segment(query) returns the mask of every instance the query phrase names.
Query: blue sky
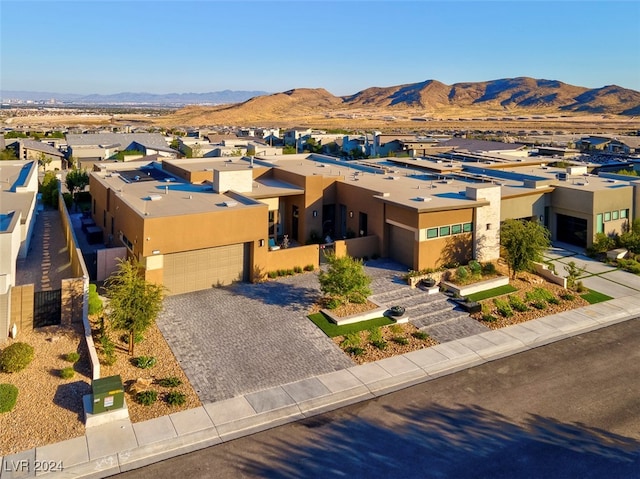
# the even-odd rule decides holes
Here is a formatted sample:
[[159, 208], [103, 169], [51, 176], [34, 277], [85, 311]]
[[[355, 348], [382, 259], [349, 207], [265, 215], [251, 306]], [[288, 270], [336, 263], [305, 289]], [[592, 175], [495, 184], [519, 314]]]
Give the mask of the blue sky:
[[348, 95], [372, 86], [389, 86], [435, 79], [447, 84], [523, 76], [550, 79], [592, 88], [613, 84], [640, 91], [640, 1], [508, 1], [335, 1], [153, 1], [149, 0], [64, 2], [50, 0], [41, 2], [0, 0], [0, 89], [85, 94], [131, 92], [169, 93], [205, 92], [229, 89], [277, 92], [295, 88], [324, 88], [336, 95]]

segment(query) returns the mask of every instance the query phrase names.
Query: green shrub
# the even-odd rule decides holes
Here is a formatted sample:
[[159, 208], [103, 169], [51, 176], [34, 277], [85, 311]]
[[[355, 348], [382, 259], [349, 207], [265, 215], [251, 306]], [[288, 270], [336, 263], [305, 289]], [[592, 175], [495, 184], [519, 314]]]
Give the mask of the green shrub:
[[494, 264], [490, 262], [489, 262], [482, 264], [483, 273], [486, 275], [492, 275], [496, 274], [496, 268]]
[[560, 304], [560, 299], [554, 296], [554, 297], [549, 298], [547, 302], [550, 304], [554, 304], [555, 305]]
[[459, 266], [456, 271], [456, 275], [457, 279], [461, 282], [463, 282], [467, 280], [469, 276], [469, 271], [466, 267], [462, 266]]
[[18, 372], [27, 367], [34, 357], [34, 348], [28, 344], [21, 342], [16, 342], [6, 347], [0, 354], [0, 370], [9, 373], [13, 373]]
[[482, 273], [482, 268], [481, 264], [477, 261], [475, 260], [471, 260], [468, 264], [468, 268], [473, 276], [480, 276]]
[[294, 271], [293, 269], [289, 269], [287, 270], [286, 271], [286, 275], [289, 276], [294, 275]]
[[543, 310], [546, 309], [547, 305], [547, 304], [545, 301], [541, 300], [536, 300], [531, 303], [533, 307], [539, 310]]
[[304, 267], [305, 272], [306, 271], [313, 271], [315, 270], [315, 266], [313, 264], [309, 264]]
[[402, 336], [395, 336], [391, 339], [396, 343], [401, 345], [405, 345], [409, 343], [409, 341], [406, 337]]
[[65, 362], [66, 361], [71, 363], [75, 363], [78, 362], [80, 358], [80, 354], [77, 352], [71, 352], [64, 355]]
[[137, 393], [136, 397], [136, 401], [142, 405], [149, 406], [156, 402], [157, 398], [157, 392], [152, 390], [148, 390]]
[[389, 326], [390, 331], [395, 335], [399, 335], [403, 333], [403, 329], [401, 325], [397, 324], [393, 324]]
[[140, 356], [133, 359], [133, 362], [136, 367], [143, 369], [148, 369], [156, 365], [156, 358], [152, 356]]
[[109, 366], [115, 364], [117, 357], [115, 353], [115, 344], [111, 340], [108, 334], [102, 334], [100, 338], [100, 344], [101, 344], [104, 357], [102, 358], [101, 363]]
[[496, 317], [491, 314], [487, 313], [486, 313], [482, 315], [482, 321], [489, 322], [494, 322], [498, 319]]
[[[134, 334], [134, 344], [138, 344], [144, 340], [144, 335], [140, 332]], [[124, 343], [128, 345], [130, 336], [129, 333], [125, 333], [120, 336], [120, 340]]]
[[75, 376], [75, 371], [73, 367], [66, 367], [60, 370], [60, 377], [64, 379], [70, 379]]
[[271, 271], [267, 273], [267, 274], [269, 278], [274, 279], [278, 276], [277, 271]]
[[509, 304], [511, 308], [519, 312], [524, 312], [529, 310], [529, 307], [524, 303], [520, 297], [514, 294], [508, 296]]
[[571, 301], [575, 299], [575, 297], [573, 294], [569, 293], [562, 293], [560, 296], [560, 298], [566, 301]]
[[327, 301], [327, 305], [326, 303], [328, 309], [335, 309], [341, 306], [342, 302], [339, 299], [335, 298], [331, 298]]
[[364, 349], [361, 347], [349, 347], [345, 349], [345, 353], [346, 352], [355, 356], [360, 356], [364, 354]]
[[416, 331], [412, 333], [412, 335], [413, 337], [420, 340], [426, 340], [429, 338], [429, 334], [426, 333], [422, 331]]
[[533, 302], [537, 301], [548, 302], [554, 298], [554, 294], [547, 290], [548, 289], [538, 287], [532, 290], [533, 291], [528, 291], [525, 295], [525, 299], [528, 301]]
[[180, 392], [176, 391], [172, 391], [166, 394], [166, 401], [169, 405], [176, 406], [180, 406], [186, 403], [186, 395]]
[[297, 274], [302, 273], [303, 269], [301, 268], [303, 267], [297, 266], [294, 267], [294, 272]]
[[177, 377], [172, 376], [172, 377], [163, 378], [158, 380], [157, 382], [159, 386], [166, 387], [177, 387], [181, 385], [182, 383], [181, 379]]
[[71, 194], [66, 192], [62, 194], [65, 205], [68, 210], [70, 210], [70, 209], [73, 204], [73, 198]]
[[354, 332], [346, 335], [342, 342], [341, 341], [341, 346], [346, 348], [353, 347], [359, 347], [361, 344], [361, 338], [359, 334], [360, 333]]
[[15, 385], [4, 383], [6, 384], [0, 384], [0, 413], [10, 412], [14, 407], [16, 403], [18, 394], [18, 389]]
[[97, 292], [97, 288], [95, 284], [89, 284], [88, 307], [88, 313], [92, 315], [99, 314], [103, 309], [103, 304]]
[[579, 293], [582, 293], [589, 290], [588, 289], [583, 285], [582, 281], [577, 281], [575, 287], [575, 291]]
[[375, 347], [380, 350], [384, 350], [387, 346], [387, 342], [383, 339], [381, 327], [377, 327], [369, 330], [368, 333], [368, 339], [371, 344]]
[[502, 316], [506, 318], [512, 317], [514, 313], [509, 303], [505, 300], [499, 298], [495, 298], [494, 303], [497, 309], [498, 313]]

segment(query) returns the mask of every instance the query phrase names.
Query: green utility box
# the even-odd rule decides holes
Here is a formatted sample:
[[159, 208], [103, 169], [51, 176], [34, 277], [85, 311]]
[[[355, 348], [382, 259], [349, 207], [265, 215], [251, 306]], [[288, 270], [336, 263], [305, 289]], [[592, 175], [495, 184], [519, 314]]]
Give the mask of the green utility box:
[[100, 413], [122, 408], [124, 404], [124, 391], [120, 375], [116, 375], [98, 379], [92, 381], [93, 414]]

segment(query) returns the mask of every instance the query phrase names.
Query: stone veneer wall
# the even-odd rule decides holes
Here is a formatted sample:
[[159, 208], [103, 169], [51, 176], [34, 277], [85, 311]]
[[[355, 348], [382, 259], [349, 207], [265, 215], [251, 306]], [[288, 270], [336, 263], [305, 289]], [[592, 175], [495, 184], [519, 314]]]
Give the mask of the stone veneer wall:
[[480, 262], [485, 262], [497, 260], [500, 256], [500, 248], [501, 186], [490, 186], [480, 185], [466, 187], [466, 194], [467, 198], [475, 200], [486, 200], [490, 204], [476, 208], [476, 215], [474, 219], [474, 250], [473, 255], [476, 260]]

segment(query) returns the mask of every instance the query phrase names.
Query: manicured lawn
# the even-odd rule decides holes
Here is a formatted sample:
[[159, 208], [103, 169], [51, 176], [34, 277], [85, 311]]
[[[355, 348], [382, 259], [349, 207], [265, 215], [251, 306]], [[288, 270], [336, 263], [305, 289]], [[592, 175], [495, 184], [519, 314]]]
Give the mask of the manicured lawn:
[[601, 302], [607, 301], [613, 299], [613, 298], [609, 296], [602, 293], [596, 292], [598, 291], [589, 290], [589, 292], [581, 295], [580, 296], [584, 299], [591, 304], [595, 304]]
[[370, 329], [375, 327], [384, 326], [395, 323], [396, 322], [386, 317], [376, 318], [369, 320], [341, 326], [339, 326], [332, 322], [322, 313], [316, 313], [308, 316], [309, 319], [324, 332], [327, 336], [332, 337], [344, 335], [351, 333]]
[[471, 294], [467, 296], [470, 301], [478, 301], [507, 294], [517, 291], [518, 289], [509, 284], [483, 291], [477, 293]]

